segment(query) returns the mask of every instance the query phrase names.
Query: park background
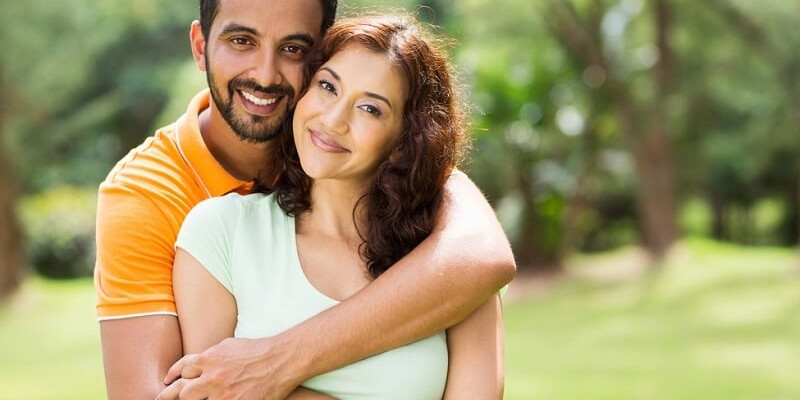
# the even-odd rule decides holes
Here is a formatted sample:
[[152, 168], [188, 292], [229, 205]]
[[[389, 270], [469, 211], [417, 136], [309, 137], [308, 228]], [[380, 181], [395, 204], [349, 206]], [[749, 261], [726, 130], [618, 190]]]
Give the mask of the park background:
[[[507, 348], [506, 399], [620, 400], [699, 399], [800, 400], [800, 304], [798, 247], [800, 223], [800, 3], [792, 0], [461, 0], [397, 1], [343, 1], [341, 16], [351, 6], [367, 4], [418, 10], [420, 19], [438, 24], [459, 43], [451, 49], [474, 107], [474, 147], [466, 171], [486, 193], [512, 241], [520, 273], [505, 297]], [[89, 1], [1, 0], [0, 5], [0, 315], [0, 399], [104, 399], [102, 369], [91, 276], [94, 253], [94, 211], [97, 186], [117, 160], [157, 128], [174, 120], [205, 81], [189, 57], [188, 26], [197, 15], [196, 0]]]

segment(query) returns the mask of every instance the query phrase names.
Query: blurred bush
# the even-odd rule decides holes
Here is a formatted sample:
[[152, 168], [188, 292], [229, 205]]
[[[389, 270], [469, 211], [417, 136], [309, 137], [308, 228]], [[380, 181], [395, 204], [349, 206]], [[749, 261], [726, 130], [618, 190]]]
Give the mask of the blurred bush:
[[20, 216], [27, 236], [29, 260], [35, 271], [44, 277], [62, 279], [92, 275], [95, 253], [95, 232], [96, 189], [61, 186], [22, 199], [20, 203]]

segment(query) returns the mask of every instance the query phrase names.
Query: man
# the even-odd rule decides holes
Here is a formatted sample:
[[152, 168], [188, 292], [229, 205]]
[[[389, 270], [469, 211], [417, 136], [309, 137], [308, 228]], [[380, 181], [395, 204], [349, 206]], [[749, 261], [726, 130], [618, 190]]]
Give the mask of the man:
[[[277, 336], [255, 340], [228, 339], [200, 355], [186, 356], [167, 373], [169, 367], [182, 355], [180, 336], [171, 287], [171, 273], [176, 235], [189, 209], [206, 198], [232, 192], [247, 193], [256, 178], [269, 179], [276, 175], [270, 147], [303, 88], [305, 53], [319, 38], [335, 16], [336, 0], [200, 0], [201, 20], [192, 24], [190, 35], [192, 51], [198, 67], [206, 72], [210, 90], [198, 94], [178, 121], [158, 131], [118, 163], [100, 187], [98, 205], [96, 291], [109, 399], [153, 399], [168, 383], [182, 376], [160, 398], [202, 399], [269, 399], [300, 398], [301, 392], [291, 392], [306, 379], [369, 356], [427, 336], [459, 322], [511, 279], [515, 271], [511, 250], [493, 212], [475, 186], [461, 175], [454, 175], [447, 186], [448, 199], [431, 236], [379, 278], [351, 298]], [[495, 254], [487, 254], [486, 248], [508, 250]]]

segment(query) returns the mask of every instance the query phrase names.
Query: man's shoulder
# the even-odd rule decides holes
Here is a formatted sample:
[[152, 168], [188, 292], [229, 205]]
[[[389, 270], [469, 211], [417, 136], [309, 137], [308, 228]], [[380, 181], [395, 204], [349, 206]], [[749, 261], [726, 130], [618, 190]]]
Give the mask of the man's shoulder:
[[189, 187], [193, 181], [190, 168], [182, 156], [175, 139], [174, 123], [158, 130], [139, 145], [128, 152], [111, 170], [100, 186], [100, 195], [110, 191], [123, 190], [135, 192], [145, 196], [154, 195], [171, 195], [185, 193], [190, 191]]
[[152, 135], [148, 137], [140, 144], [132, 149], [116, 163], [107, 176], [104, 183], [113, 183], [119, 181], [120, 178], [135, 172], [146, 171], [156, 167], [177, 167], [174, 162], [176, 153], [178, 153], [175, 141], [175, 133], [174, 124], [159, 129]]

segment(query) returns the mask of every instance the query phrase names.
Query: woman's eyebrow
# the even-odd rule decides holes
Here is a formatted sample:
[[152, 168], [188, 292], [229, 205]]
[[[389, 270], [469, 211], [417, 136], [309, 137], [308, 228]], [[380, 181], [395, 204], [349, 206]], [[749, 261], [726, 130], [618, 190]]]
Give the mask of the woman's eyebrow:
[[319, 69], [322, 70], [327, 71], [335, 80], [340, 81], [341, 81], [341, 79], [339, 75], [334, 71], [330, 68], [324, 66]]
[[[385, 102], [390, 109], [392, 108], [391, 102], [385, 97], [379, 94], [373, 92], [369, 92], [365, 91], [364, 94], [369, 97]], [[322, 66], [320, 69], [325, 71], [329, 73], [335, 80], [340, 82], [341, 80], [340, 76], [334, 71], [331, 68]]]

